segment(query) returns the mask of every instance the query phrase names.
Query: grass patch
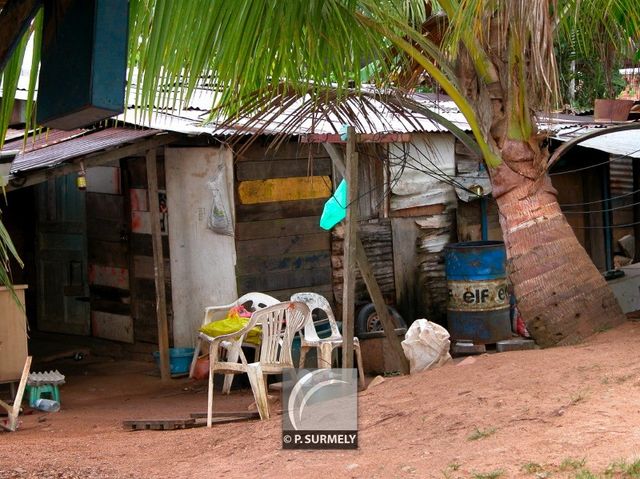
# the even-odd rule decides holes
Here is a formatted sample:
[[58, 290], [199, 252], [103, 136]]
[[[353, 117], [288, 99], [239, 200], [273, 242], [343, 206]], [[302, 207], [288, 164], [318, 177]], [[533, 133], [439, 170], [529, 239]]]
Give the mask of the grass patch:
[[447, 467], [447, 468], [442, 471], [443, 477], [446, 479], [452, 479], [451, 473], [459, 470], [461, 466], [462, 465], [456, 462], [451, 462]]
[[618, 384], [622, 384], [629, 380], [629, 379], [633, 378], [633, 374], [624, 374], [626, 375], [616, 376], [606, 376], [601, 380], [602, 384], [606, 385], [612, 383]]
[[599, 479], [599, 476], [596, 475], [587, 469], [582, 469], [576, 473], [575, 478], [576, 479]]
[[504, 474], [504, 470], [502, 469], [498, 469], [485, 473], [473, 473], [472, 477], [475, 479], [496, 479], [503, 476]]
[[496, 428], [492, 428], [480, 429], [476, 427], [475, 430], [466, 438], [470, 441], [478, 440], [484, 438], [488, 437], [496, 433]]
[[566, 471], [582, 469], [586, 463], [586, 458], [579, 459], [573, 458], [565, 458], [560, 465], [559, 469], [562, 471]]
[[632, 478], [630, 479], [640, 478], [640, 459], [638, 459], [633, 462], [629, 463], [624, 460], [618, 461], [611, 464], [605, 469], [604, 474], [607, 478], [611, 477]]
[[571, 396], [570, 401], [571, 405], [575, 405], [586, 400], [588, 396], [586, 391], [580, 391], [576, 393], [575, 393]]
[[540, 464], [533, 462], [529, 462], [524, 464], [523, 464], [521, 468], [522, 471], [528, 474], [532, 474], [536, 473], [543, 472], [543, 468]]

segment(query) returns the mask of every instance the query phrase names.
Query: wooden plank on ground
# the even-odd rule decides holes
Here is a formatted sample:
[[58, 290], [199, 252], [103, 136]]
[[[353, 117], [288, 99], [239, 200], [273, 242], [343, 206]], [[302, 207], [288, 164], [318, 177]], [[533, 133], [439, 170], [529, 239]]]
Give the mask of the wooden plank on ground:
[[[218, 411], [213, 413], [213, 418], [224, 418], [228, 417], [235, 418], [259, 418], [259, 413], [256, 411]], [[193, 412], [195, 413], [190, 413], [190, 417], [196, 419], [202, 419], [207, 417], [207, 412]]]
[[196, 421], [193, 417], [188, 419], [172, 419], [150, 420], [127, 420], [123, 421], [123, 428], [134, 431], [137, 430], [172, 430], [196, 427]]

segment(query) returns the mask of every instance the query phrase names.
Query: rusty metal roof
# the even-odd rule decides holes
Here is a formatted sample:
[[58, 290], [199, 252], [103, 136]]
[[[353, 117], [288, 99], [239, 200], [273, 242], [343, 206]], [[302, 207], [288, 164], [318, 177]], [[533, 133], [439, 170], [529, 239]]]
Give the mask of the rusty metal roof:
[[125, 144], [134, 142], [143, 138], [158, 134], [159, 130], [147, 129], [135, 129], [118, 127], [95, 131], [86, 131], [80, 136], [71, 137], [53, 144], [48, 144], [19, 153], [12, 163], [11, 174], [46, 168], [51, 168], [74, 158], [109, 149]]
[[2, 151], [13, 150], [17, 150], [22, 153], [26, 153], [53, 145], [85, 134], [91, 131], [86, 129], [79, 129], [68, 131], [49, 129], [36, 134], [30, 133], [25, 143], [24, 138], [24, 130], [13, 130], [13, 134], [11, 139], [5, 142]]

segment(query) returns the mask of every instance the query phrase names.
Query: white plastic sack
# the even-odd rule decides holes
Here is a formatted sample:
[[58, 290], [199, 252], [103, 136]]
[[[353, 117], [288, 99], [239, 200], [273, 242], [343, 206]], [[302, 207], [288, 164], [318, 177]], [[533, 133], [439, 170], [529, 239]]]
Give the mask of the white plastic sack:
[[207, 227], [216, 233], [229, 236], [234, 236], [234, 230], [231, 218], [229, 204], [227, 197], [223, 194], [225, 178], [224, 164], [220, 164], [212, 177], [207, 184], [212, 196], [211, 206], [207, 221]]
[[444, 327], [424, 319], [418, 319], [412, 323], [406, 334], [402, 345], [405, 355], [410, 363], [410, 373], [413, 374], [428, 369], [436, 368], [441, 366], [451, 359], [449, 352], [450, 346], [450, 336], [448, 332]]

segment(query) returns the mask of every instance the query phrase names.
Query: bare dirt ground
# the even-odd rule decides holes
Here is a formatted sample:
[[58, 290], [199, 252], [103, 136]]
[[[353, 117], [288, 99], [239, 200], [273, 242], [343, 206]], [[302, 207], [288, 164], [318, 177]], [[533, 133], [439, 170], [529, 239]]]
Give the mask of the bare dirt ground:
[[[113, 362], [92, 358], [79, 363], [63, 362], [58, 365], [67, 375], [68, 383], [61, 388], [63, 410], [52, 414], [37, 412], [23, 416], [18, 433], [0, 433], [0, 478], [98, 478], [323, 477], [436, 478], [551, 477], [601, 477], [609, 466], [619, 460], [635, 461], [640, 455], [640, 324], [633, 322], [597, 335], [580, 346], [477, 356], [472, 364], [452, 365], [409, 377], [393, 377], [359, 395], [359, 451], [286, 451], [280, 449], [280, 415], [265, 422], [255, 421], [176, 431], [124, 431], [122, 420], [183, 417], [206, 408], [205, 385], [184, 379], [162, 386], [157, 378], [146, 374], [150, 364]], [[218, 410], [244, 410], [252, 401], [251, 392], [234, 390], [229, 397], [216, 396]]]

